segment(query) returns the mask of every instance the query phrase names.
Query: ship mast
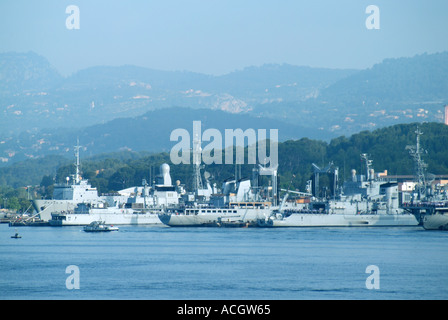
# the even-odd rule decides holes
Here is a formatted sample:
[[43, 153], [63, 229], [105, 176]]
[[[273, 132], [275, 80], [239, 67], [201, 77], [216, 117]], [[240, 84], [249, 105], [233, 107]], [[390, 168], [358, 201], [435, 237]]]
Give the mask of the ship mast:
[[364, 154], [366, 153], [362, 154], [361, 153], [361, 157], [366, 163], [366, 177], [367, 181], [369, 181], [373, 179], [375, 177], [371, 176], [371, 168], [373, 161], [368, 158], [368, 154]]
[[420, 143], [420, 137], [423, 133], [417, 126], [416, 135], [416, 145], [414, 146], [410, 145], [406, 147], [414, 161], [414, 171], [416, 182], [416, 190], [418, 193], [418, 199], [421, 200], [423, 196], [424, 196], [426, 192], [426, 188], [425, 169], [427, 168], [427, 164], [422, 160], [422, 154], [427, 152], [421, 148]]
[[201, 141], [197, 135], [194, 137], [193, 144], [193, 189], [197, 194], [198, 190], [203, 189], [203, 186], [200, 172], [201, 166], [201, 155], [202, 151], [201, 146]]
[[77, 145], [74, 147], [76, 160], [75, 166], [76, 170], [75, 177], [75, 182], [77, 185], [80, 181], [79, 166], [80, 168], [79, 151], [80, 148], [79, 143], [79, 139], [77, 139]]

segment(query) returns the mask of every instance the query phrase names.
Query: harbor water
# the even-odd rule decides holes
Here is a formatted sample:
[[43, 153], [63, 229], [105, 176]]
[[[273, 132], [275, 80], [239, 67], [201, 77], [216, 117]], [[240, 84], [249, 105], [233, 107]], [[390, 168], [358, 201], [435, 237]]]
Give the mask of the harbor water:
[[[85, 233], [81, 227], [21, 227], [16, 230], [23, 238], [13, 239], [15, 228], [0, 224], [0, 299], [139, 299], [162, 300], [283, 300], [322, 299], [448, 299], [448, 232], [426, 231], [419, 227], [397, 228], [293, 228], [271, 229], [249, 228], [185, 228], [121, 226], [119, 232], [99, 233]], [[376, 267], [372, 273], [370, 266]]]

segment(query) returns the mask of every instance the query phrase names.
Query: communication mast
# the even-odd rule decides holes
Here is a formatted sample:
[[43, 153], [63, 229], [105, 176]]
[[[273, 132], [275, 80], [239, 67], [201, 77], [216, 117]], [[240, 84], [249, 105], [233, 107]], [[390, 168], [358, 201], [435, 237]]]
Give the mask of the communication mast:
[[80, 165], [79, 154], [79, 149], [81, 148], [79, 145], [79, 139], [77, 139], [77, 145], [74, 147], [76, 160], [75, 166], [76, 170], [75, 177], [75, 182], [77, 185], [80, 181], [80, 176], [79, 169]]
[[374, 176], [371, 175], [371, 169], [373, 161], [370, 158], [369, 160], [368, 154], [364, 153], [365, 154], [361, 154], [361, 159], [363, 159], [365, 161], [366, 165], [366, 177], [367, 181], [374, 179]]
[[422, 154], [426, 154], [428, 152], [420, 147], [420, 136], [424, 134], [417, 126], [416, 135], [416, 145], [414, 146], [410, 145], [406, 146], [406, 150], [409, 150], [409, 152], [414, 161], [414, 173], [416, 181], [416, 185], [415, 189], [418, 194], [418, 200], [420, 200], [425, 196], [426, 192], [426, 188], [425, 169], [427, 168], [427, 164], [422, 160]]
[[201, 141], [197, 135], [194, 137], [193, 144], [193, 190], [197, 191], [203, 189], [203, 185], [200, 171], [201, 169], [201, 153], [202, 155]]

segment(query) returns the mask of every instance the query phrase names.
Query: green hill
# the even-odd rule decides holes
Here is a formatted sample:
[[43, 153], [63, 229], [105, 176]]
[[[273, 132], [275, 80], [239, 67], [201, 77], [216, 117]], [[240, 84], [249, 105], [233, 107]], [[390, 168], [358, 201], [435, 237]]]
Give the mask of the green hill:
[[[373, 161], [373, 167], [377, 173], [387, 170], [389, 174], [409, 175], [413, 173], [413, 162], [406, 148], [407, 145], [415, 145], [417, 123], [397, 125], [371, 131], [364, 131], [349, 137], [341, 136], [328, 142], [306, 138], [286, 141], [278, 145], [280, 186], [304, 190], [306, 183], [312, 176], [312, 163], [325, 167], [330, 161], [339, 168], [339, 181], [349, 178], [351, 168], [364, 173], [363, 164], [359, 155], [366, 152]], [[141, 184], [142, 178], [148, 181], [157, 174], [161, 163], [170, 163], [169, 153], [127, 152], [105, 154], [82, 159], [82, 168], [83, 176], [89, 179], [93, 185], [99, 188], [100, 192], [107, 192]], [[48, 185], [49, 176], [61, 182], [74, 171], [73, 160], [53, 156], [19, 163], [0, 169], [0, 184], [17, 188], [29, 185], [39, 185], [44, 179]], [[422, 146], [427, 152], [423, 159], [428, 165], [427, 173], [448, 174], [448, 126], [438, 123], [425, 123], [418, 126], [424, 133], [421, 139]], [[234, 175], [235, 169], [234, 165], [208, 165], [205, 170], [209, 172], [218, 186], [226, 179]], [[174, 181], [178, 180], [190, 187], [192, 170], [189, 165], [171, 165], [171, 174]], [[241, 169], [242, 176], [250, 177], [253, 165], [243, 165]]]

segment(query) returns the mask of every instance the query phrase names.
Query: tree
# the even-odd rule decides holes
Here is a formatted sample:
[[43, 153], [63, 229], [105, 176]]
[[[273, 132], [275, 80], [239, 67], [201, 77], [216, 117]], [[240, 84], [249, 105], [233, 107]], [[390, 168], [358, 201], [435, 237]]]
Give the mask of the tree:
[[8, 209], [17, 211], [20, 210], [21, 206], [18, 198], [16, 197], [10, 197], [12, 198], [8, 198], [7, 202], [7, 206], [6, 206]]
[[134, 179], [135, 171], [133, 168], [129, 167], [125, 167], [118, 169], [116, 173], [112, 175], [109, 181], [109, 190], [117, 191], [128, 187], [132, 187], [134, 184]]
[[46, 188], [54, 184], [54, 179], [52, 175], [44, 175], [41, 181], [40, 186]]

